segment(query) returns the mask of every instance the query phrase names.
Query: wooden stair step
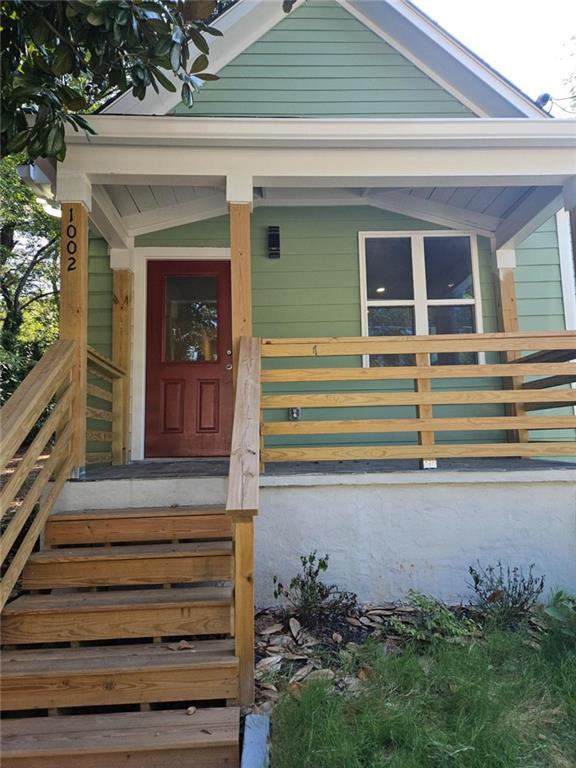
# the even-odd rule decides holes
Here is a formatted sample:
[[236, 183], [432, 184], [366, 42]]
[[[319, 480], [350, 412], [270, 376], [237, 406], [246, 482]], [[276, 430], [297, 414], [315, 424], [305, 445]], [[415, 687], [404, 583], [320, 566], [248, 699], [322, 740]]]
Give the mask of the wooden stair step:
[[206, 540], [230, 538], [232, 534], [232, 525], [223, 507], [212, 506], [180, 507], [136, 508], [105, 510], [89, 510], [69, 512], [59, 512], [50, 516], [46, 524], [44, 541], [46, 546], [65, 546], [77, 544], [88, 544], [149, 541], [171, 541], [177, 539], [187, 539]]
[[45, 550], [31, 555], [22, 573], [22, 585], [24, 589], [48, 589], [70, 587], [117, 586], [230, 580], [232, 576], [232, 542], [207, 542], [205, 543], [162, 544], [130, 546], [85, 547]]
[[2, 687], [1, 708], [6, 711], [134, 704], [179, 701], [189, 702], [238, 698], [238, 660], [234, 655], [233, 640], [215, 641], [195, 641], [192, 648], [177, 650], [177, 644], [149, 644], [3, 651], [2, 656]]
[[5, 607], [2, 618], [2, 641], [6, 644], [26, 644], [187, 635], [228, 634], [232, 631], [232, 592], [230, 587], [197, 587], [180, 589], [144, 589], [121, 591], [41, 595], [22, 595]]
[[236, 768], [239, 763], [239, 709], [235, 707], [197, 709], [193, 715], [188, 715], [184, 709], [149, 712], [9, 719], [3, 722], [1, 749], [4, 768], [79, 768], [113, 768], [130, 765], [140, 768], [174, 768], [186, 766], [201, 768]]

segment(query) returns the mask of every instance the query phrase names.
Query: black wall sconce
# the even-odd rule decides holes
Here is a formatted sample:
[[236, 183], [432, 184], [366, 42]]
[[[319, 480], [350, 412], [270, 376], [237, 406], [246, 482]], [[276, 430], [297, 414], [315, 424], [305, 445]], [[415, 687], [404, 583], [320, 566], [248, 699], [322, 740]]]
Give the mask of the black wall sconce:
[[280, 230], [279, 226], [268, 226], [268, 259], [280, 259]]

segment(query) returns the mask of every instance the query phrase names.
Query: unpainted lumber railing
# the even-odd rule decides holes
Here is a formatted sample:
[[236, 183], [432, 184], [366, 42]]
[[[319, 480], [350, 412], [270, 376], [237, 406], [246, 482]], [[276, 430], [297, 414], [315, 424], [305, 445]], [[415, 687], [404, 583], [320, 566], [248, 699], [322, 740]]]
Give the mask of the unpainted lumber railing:
[[249, 705], [254, 699], [254, 517], [258, 512], [259, 499], [260, 401], [260, 344], [258, 339], [243, 337], [240, 342], [236, 388], [226, 511], [233, 524], [234, 556], [234, 602], [235, 648], [239, 663], [239, 698], [242, 705]]
[[[111, 464], [116, 465], [124, 463], [125, 452], [124, 417], [124, 392], [125, 372], [113, 362], [89, 346], [87, 352], [88, 381], [87, 390], [88, 401], [86, 411], [87, 422], [87, 443], [103, 444], [105, 450], [88, 452], [86, 456], [86, 464]], [[93, 421], [105, 423], [107, 428], [99, 429], [94, 427]]]
[[[261, 430], [263, 442], [261, 462], [397, 459], [418, 459], [423, 462], [452, 457], [560, 457], [576, 455], [576, 443], [566, 431], [566, 440], [530, 439], [529, 431], [576, 429], [575, 412], [562, 415], [529, 415], [532, 411], [575, 405], [576, 391], [568, 386], [576, 378], [576, 333], [570, 332], [517, 333], [443, 335], [411, 337], [393, 337], [265, 339], [261, 345], [262, 369], [261, 380], [267, 391], [261, 398]], [[501, 406], [503, 415], [441, 415], [442, 406], [477, 408], [486, 404]], [[482, 441], [482, 433], [503, 430], [515, 436], [513, 448], [509, 442]], [[411, 416], [388, 418], [385, 408], [412, 407]], [[371, 355], [396, 357], [378, 359], [379, 365], [364, 368], [359, 362]], [[317, 409], [345, 409], [335, 418], [319, 418]], [[353, 409], [376, 408], [378, 417], [355, 417]], [[288, 421], [285, 416], [290, 408], [301, 408], [302, 420]], [[394, 444], [376, 444], [380, 435], [395, 433]], [[329, 367], [310, 367], [308, 360], [328, 360]], [[455, 435], [450, 441], [438, 442], [438, 432]], [[352, 435], [364, 435], [366, 444], [353, 444]], [[458, 432], [474, 434], [458, 443]], [[457, 357], [464, 352], [468, 358], [465, 365]], [[270, 360], [275, 367], [265, 367]]]
[[[75, 458], [72, 454], [73, 423], [71, 409], [73, 400], [72, 371], [75, 361], [74, 342], [61, 340], [53, 344], [0, 411], [0, 470], [5, 478], [0, 494], [0, 516], [4, 525], [0, 539], [0, 556], [3, 574], [0, 584], [0, 609], [5, 605], [43, 529], [47, 518], [74, 465]], [[27, 440], [35, 426], [38, 431], [28, 444]], [[5, 471], [13, 461], [13, 471]]]

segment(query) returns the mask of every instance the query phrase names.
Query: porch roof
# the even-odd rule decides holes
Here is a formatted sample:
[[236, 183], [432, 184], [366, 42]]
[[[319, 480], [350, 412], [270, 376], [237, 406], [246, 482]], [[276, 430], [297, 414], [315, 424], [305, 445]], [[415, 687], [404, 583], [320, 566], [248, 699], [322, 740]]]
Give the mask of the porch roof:
[[81, 187], [91, 199], [93, 223], [115, 248], [131, 247], [131, 239], [141, 234], [225, 214], [228, 202], [250, 202], [256, 205], [371, 205], [446, 226], [495, 236], [496, 247], [512, 247], [563, 206], [574, 207], [576, 200], [576, 122], [571, 120], [465, 119], [398, 120], [394, 119], [224, 119], [100, 115], [92, 119], [96, 136], [69, 133], [67, 160], [58, 168], [58, 197], [64, 201]]

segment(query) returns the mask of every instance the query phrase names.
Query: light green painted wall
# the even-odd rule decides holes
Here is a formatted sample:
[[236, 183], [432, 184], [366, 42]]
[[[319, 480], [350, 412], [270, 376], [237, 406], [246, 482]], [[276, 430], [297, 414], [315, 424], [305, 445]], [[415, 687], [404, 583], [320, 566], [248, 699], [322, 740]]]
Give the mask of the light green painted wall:
[[519, 322], [520, 331], [565, 330], [565, 317], [562, 293], [560, 258], [556, 221], [554, 216], [533, 234], [526, 239], [516, 251], [517, 266], [515, 272]]
[[[88, 344], [107, 357], [111, 357], [112, 351], [112, 306], [113, 276], [110, 266], [109, 250], [106, 241], [98, 237], [91, 237], [89, 243], [89, 266], [88, 289], [89, 293], [88, 312]], [[87, 453], [103, 453], [111, 451], [111, 444], [107, 443], [87, 441]], [[90, 418], [87, 422], [87, 430], [110, 431], [110, 422]], [[110, 410], [109, 404], [99, 399], [89, 396], [88, 401], [89, 406], [104, 410]], [[110, 390], [110, 386], [103, 380], [91, 378], [88, 381], [102, 388]]]
[[310, 117], [319, 116], [388, 117], [475, 117], [473, 113], [408, 60], [336, 3], [308, 0], [219, 72], [220, 80], [203, 85], [191, 109], [182, 104], [175, 108], [174, 114], [188, 116], [269, 116]]
[[89, 244], [89, 269], [88, 288], [89, 294], [88, 317], [88, 344], [107, 357], [111, 357], [112, 351], [112, 307], [113, 275], [110, 266], [109, 250], [106, 241], [98, 237], [91, 237]]

